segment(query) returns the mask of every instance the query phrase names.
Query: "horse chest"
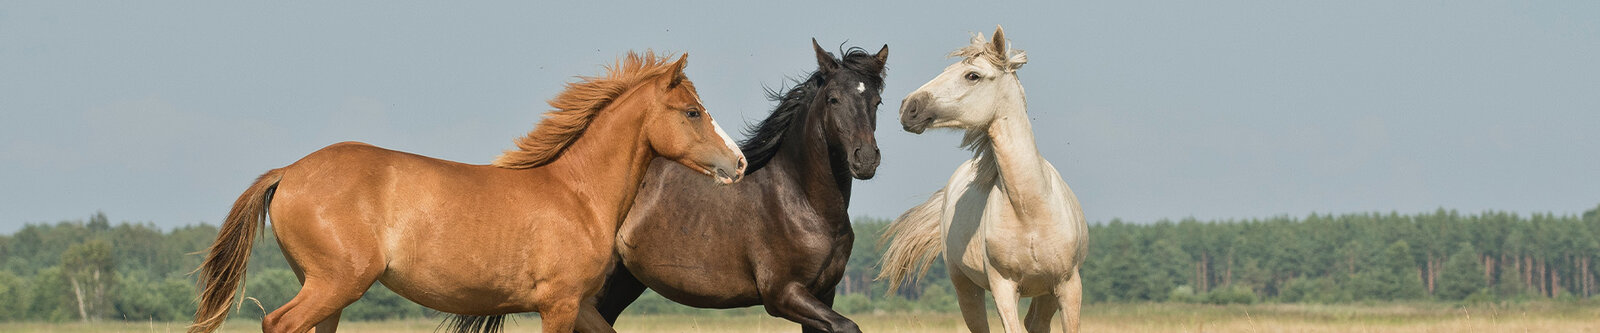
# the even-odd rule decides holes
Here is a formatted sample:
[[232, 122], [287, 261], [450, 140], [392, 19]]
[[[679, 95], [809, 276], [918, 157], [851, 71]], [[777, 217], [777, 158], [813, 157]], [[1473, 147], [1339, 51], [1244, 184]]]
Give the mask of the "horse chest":
[[1082, 234], [1067, 217], [1054, 214], [1042, 219], [1024, 220], [998, 187], [983, 187], [969, 186], [970, 181], [956, 184], [949, 189], [963, 188], [961, 195], [948, 199], [946, 211], [948, 215], [946, 247], [948, 256], [960, 259], [955, 263], [973, 281], [987, 281], [991, 271], [1018, 283], [1025, 290], [1036, 285], [1041, 288], [1055, 285], [1063, 273], [1072, 271], [1079, 263]]
[[[847, 222], [831, 221], [825, 217], [812, 215], [804, 218], [789, 220], [781, 227], [782, 231], [769, 233], [782, 239], [770, 239], [765, 244], [769, 247], [772, 254], [791, 264], [798, 265], [802, 270], [815, 271], [827, 270], [834, 266], [843, 267], [844, 258], [848, 256], [853, 239], [853, 233], [848, 228]], [[843, 224], [845, 229], [840, 229], [839, 224]]]

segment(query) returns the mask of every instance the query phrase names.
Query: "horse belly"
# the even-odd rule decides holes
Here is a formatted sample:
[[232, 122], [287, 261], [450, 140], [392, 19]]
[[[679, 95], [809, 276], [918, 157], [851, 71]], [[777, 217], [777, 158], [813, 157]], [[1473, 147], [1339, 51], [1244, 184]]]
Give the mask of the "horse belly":
[[[491, 227], [440, 229], [445, 223], [401, 223], [413, 228], [391, 228], [383, 235], [388, 255], [388, 271], [379, 279], [401, 295], [427, 307], [451, 313], [480, 315], [535, 311], [540, 302], [547, 300], [543, 295], [559, 289], [599, 289], [611, 252], [591, 250], [594, 242], [583, 241], [582, 233], [574, 230], [560, 238], [535, 236], [549, 234], [535, 225], [523, 226], [508, 224]], [[510, 232], [515, 229], [530, 230], [522, 233]], [[562, 286], [543, 286], [552, 282]]]
[[708, 266], [703, 263], [687, 262], [683, 263], [629, 263], [628, 268], [642, 283], [662, 296], [679, 303], [699, 308], [725, 308], [755, 305], [760, 303], [760, 296], [752, 277], [742, 273], [750, 270]]
[[391, 268], [379, 279], [385, 286], [402, 296], [426, 307], [449, 313], [477, 315], [485, 315], [535, 311], [534, 286], [511, 272], [502, 272], [485, 268], [411, 269], [407, 267], [429, 267], [421, 263], [391, 262]]
[[670, 225], [661, 221], [630, 221], [632, 228], [624, 227], [624, 233], [619, 238], [618, 253], [627, 269], [642, 283], [662, 296], [682, 304], [706, 308], [720, 308], [749, 305], [752, 300], [759, 300], [748, 263], [743, 255], [744, 249], [736, 246], [739, 242], [726, 239], [701, 239], [687, 240], [681, 237], [670, 237], [686, 230], [693, 230], [688, 234], [714, 233], [693, 228], [683, 229], [678, 228], [693, 226], [684, 221], [676, 221]]

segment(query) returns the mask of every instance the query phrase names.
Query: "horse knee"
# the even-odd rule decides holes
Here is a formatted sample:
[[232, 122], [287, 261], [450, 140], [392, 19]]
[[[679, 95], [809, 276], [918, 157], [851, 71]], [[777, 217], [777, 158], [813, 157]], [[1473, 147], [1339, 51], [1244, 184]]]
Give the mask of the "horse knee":
[[271, 313], [264, 317], [261, 323], [261, 328], [262, 332], [274, 332], [273, 327], [279, 327], [281, 320], [281, 311], [277, 311], [272, 313]]
[[267, 314], [262, 318], [261, 325], [262, 332], [281, 332], [288, 328], [285, 327], [284, 317], [290, 308], [292, 308], [296, 303], [293, 299], [290, 302]]
[[833, 332], [852, 333], [860, 333], [861, 331], [856, 323], [852, 321], [848, 320], [843, 320], [839, 322], [834, 324]]

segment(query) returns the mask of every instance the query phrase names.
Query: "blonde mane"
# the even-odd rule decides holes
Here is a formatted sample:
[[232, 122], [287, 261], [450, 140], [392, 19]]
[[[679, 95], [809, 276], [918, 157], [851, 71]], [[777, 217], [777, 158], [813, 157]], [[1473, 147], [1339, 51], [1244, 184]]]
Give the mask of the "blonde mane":
[[[500, 168], [521, 169], [543, 166], [554, 160], [583, 134], [595, 116], [628, 90], [643, 83], [649, 79], [665, 75], [673, 75], [672, 56], [659, 57], [647, 50], [642, 56], [630, 51], [627, 56], [611, 66], [606, 67], [607, 74], [602, 77], [580, 77], [581, 81], [566, 84], [566, 89], [547, 103], [554, 109], [545, 113], [543, 119], [527, 135], [514, 140], [517, 149], [503, 151], [491, 164]], [[682, 84], [690, 84], [685, 80]]]
[[1002, 69], [1013, 69], [1018, 66], [1027, 62], [1026, 52], [1022, 50], [1012, 49], [1008, 47], [1006, 54], [1000, 54], [993, 49], [990, 40], [981, 33], [976, 33], [971, 37], [969, 45], [956, 50], [949, 54], [948, 57], [962, 57], [968, 60], [977, 59], [985, 60], [992, 65]]

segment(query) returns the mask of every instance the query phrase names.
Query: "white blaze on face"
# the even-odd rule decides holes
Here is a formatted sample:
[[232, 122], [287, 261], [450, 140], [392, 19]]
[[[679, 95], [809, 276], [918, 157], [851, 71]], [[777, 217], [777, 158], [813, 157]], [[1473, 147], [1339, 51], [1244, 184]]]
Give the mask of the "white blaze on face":
[[717, 122], [713, 121], [713, 126], [715, 131], [721, 138], [724, 142], [728, 149], [732, 151], [738, 159], [743, 159], [744, 157], [741, 150], [737, 145], [724, 131]]
[[[728, 149], [730, 149], [735, 155], [738, 160], [742, 160], [745, 158], [738, 146], [726, 133], [714, 119], [712, 121], [714, 130], [724, 142]], [[695, 95], [696, 103], [703, 106], [704, 104], [700, 99], [698, 95]]]
[[864, 93], [866, 89], [864, 83], [858, 82], [858, 86], [857, 89], [858, 93]]

